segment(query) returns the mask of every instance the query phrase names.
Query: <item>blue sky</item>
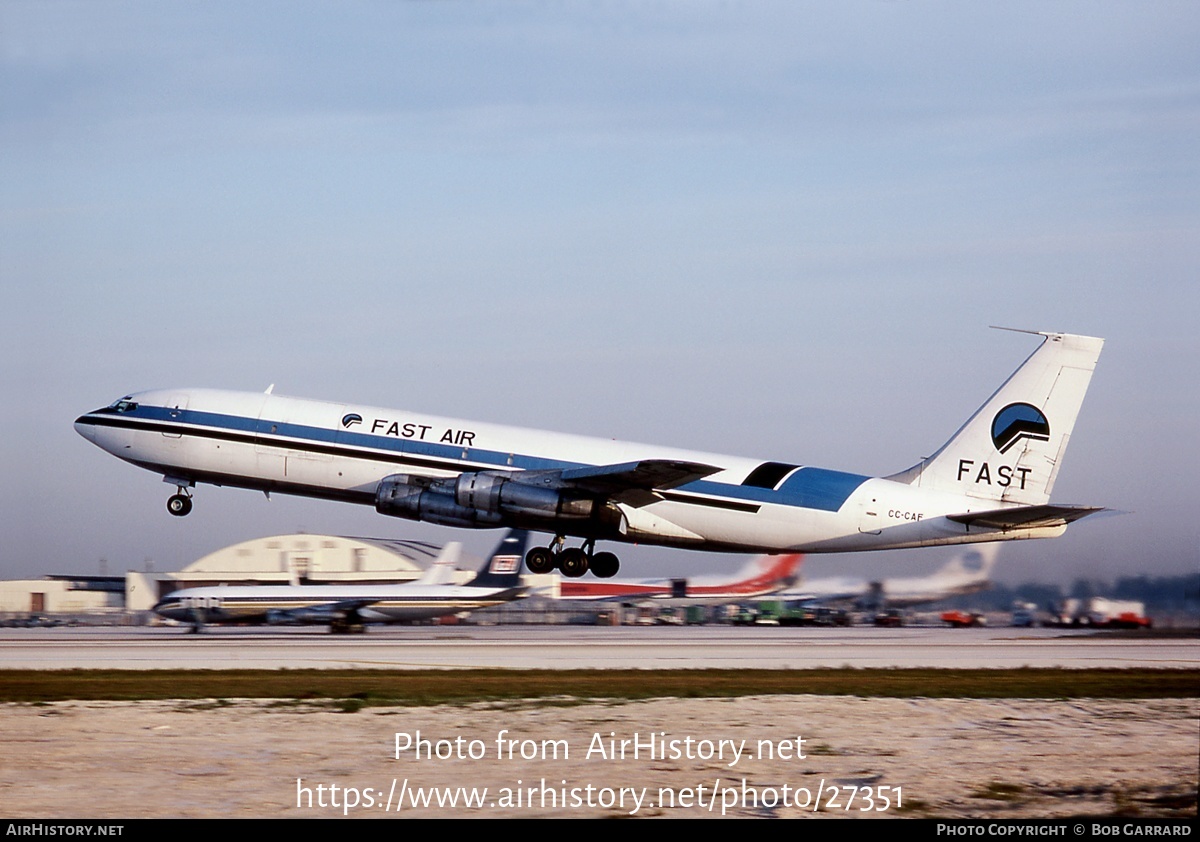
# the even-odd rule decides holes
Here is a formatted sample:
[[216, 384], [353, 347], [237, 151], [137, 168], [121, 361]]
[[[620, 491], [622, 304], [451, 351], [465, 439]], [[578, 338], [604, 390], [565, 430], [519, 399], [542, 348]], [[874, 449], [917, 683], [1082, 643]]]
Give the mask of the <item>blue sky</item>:
[[[1006, 548], [999, 572], [1003, 580], [1193, 572], [1200, 564], [1200, 527], [1192, 509], [1199, 469], [1200, 243], [1200, 12], [1193, 3], [502, 3], [86, 3], [0, 1], [0, 379], [10, 402], [2, 440], [0, 577], [139, 568], [173, 569], [229, 542], [291, 530], [461, 540], [482, 553], [493, 538], [386, 519], [365, 508], [201, 487], [195, 513], [180, 521], [165, 514], [167, 485], [94, 449], [71, 429], [73, 417], [134, 389], [188, 385], [275, 391], [878, 473], [900, 470], [936, 448], [1032, 349], [1030, 338], [988, 330], [990, 324], [1101, 335], [1109, 339], [1054, 495], [1063, 502], [1105, 505], [1130, 513], [1076, 526], [1065, 538]], [[808, 571], [922, 572], [945, 554], [911, 551], [813, 561]], [[720, 560], [681, 552], [625, 548], [625, 569], [634, 574], [718, 567]]]

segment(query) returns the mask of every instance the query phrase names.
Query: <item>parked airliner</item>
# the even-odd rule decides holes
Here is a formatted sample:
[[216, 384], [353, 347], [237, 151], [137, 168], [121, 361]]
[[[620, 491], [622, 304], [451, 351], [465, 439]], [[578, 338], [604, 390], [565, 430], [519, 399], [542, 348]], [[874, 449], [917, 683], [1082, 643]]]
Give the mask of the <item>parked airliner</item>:
[[912, 607], [979, 592], [992, 588], [991, 574], [997, 560], [999, 545], [986, 544], [978, 547], [965, 548], [932, 574], [918, 577], [890, 577], [871, 581], [862, 578], [831, 577], [805, 581], [775, 593], [773, 599], [823, 605], [846, 603], [862, 608]]
[[[702, 550], [737, 552], [842, 552], [1060, 536], [1069, 523], [1101, 509], [1048, 502], [1068, 441], [1104, 340], [1062, 333], [1039, 333], [1041, 344], [944, 446], [906, 471], [877, 478], [793, 463], [705, 453], [449, 419], [416, 412], [289, 398], [272, 394], [172, 388], [127, 395], [76, 420], [76, 430], [110, 454], [161, 475], [179, 490], [167, 500], [170, 513], [185, 516], [192, 508], [191, 490], [198, 482], [372, 504], [382, 514], [466, 528], [518, 527], [554, 535], [548, 546], [530, 549], [525, 566], [535, 574], [559, 568], [566, 576], [614, 576], [620, 563], [612, 552], [594, 552], [597, 540], [639, 542]], [[565, 547], [567, 537], [581, 538], [581, 546]]]
[[561, 580], [551, 597], [562, 600], [615, 601], [629, 603], [652, 602], [658, 605], [720, 604], [770, 595], [797, 583], [797, 572], [804, 558], [801, 554], [757, 555], [734, 574], [650, 579], [595, 581]]
[[451, 582], [459, 548], [452, 544], [423, 576], [415, 581], [381, 585], [274, 585], [201, 587], [178, 590], [165, 596], [152, 609], [162, 617], [193, 624], [193, 631], [200, 631], [205, 624], [234, 623], [264, 623], [272, 625], [328, 625], [333, 633], [363, 630], [367, 623], [393, 623], [433, 618], [493, 606], [522, 596], [527, 589], [520, 584], [521, 564], [527, 541], [527, 532], [513, 529], [502, 540], [471, 582], [459, 586]]

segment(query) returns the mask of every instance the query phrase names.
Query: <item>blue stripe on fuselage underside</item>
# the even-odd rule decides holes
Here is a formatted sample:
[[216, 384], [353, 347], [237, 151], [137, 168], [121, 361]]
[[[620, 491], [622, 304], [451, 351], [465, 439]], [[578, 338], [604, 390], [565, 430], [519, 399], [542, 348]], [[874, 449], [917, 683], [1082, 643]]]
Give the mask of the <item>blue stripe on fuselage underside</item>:
[[[125, 416], [261, 435], [260, 445], [303, 449], [303, 441], [353, 448], [366, 448], [441, 459], [454, 463], [466, 461], [477, 464], [492, 465], [501, 470], [556, 470], [591, 466], [587, 464], [466, 447], [468, 459], [464, 460], [462, 446], [374, 435], [337, 429], [328, 429], [275, 421], [199, 411], [140, 406]], [[723, 498], [837, 512], [852, 493], [870, 477], [814, 467], [803, 467], [793, 472], [777, 489], [727, 484], [708, 480], [698, 480], [671, 490]], [[357, 458], [370, 459], [371, 453], [364, 452]]]

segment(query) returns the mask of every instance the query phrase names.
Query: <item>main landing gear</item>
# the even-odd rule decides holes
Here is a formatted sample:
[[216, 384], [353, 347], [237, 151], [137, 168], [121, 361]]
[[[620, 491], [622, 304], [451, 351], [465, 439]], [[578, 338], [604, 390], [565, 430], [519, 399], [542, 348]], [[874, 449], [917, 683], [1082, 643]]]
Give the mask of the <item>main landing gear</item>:
[[344, 619], [340, 620], [335, 620], [330, 623], [330, 632], [333, 634], [362, 634], [366, 633], [366, 625], [359, 620], [349, 619]]
[[565, 537], [557, 536], [548, 547], [533, 547], [526, 555], [525, 564], [529, 572], [536, 574], [548, 573], [557, 568], [567, 577], [572, 578], [582, 577], [590, 570], [598, 578], [609, 578], [616, 575], [619, 569], [619, 558], [611, 552], [594, 552], [594, 539], [588, 539], [580, 548], [563, 548]]

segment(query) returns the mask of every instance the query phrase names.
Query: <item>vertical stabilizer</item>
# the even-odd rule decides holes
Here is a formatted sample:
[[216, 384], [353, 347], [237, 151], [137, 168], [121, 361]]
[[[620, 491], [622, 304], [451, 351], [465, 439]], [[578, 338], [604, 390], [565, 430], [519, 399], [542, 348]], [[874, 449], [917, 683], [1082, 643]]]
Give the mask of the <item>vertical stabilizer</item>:
[[507, 588], [519, 586], [522, 564], [528, 540], [528, 531], [519, 529], [512, 529], [504, 537], [474, 579], [468, 585], [478, 587]]
[[451, 542], [446, 545], [433, 563], [416, 582], [422, 585], [438, 585], [451, 584], [457, 571], [457, 565], [461, 552], [462, 545], [458, 542]]
[[798, 571], [804, 560], [803, 554], [785, 554], [783, 555], [764, 555], [753, 558], [735, 575], [730, 583], [730, 590], [740, 590], [744, 591], [757, 590], [780, 589], [794, 585], [799, 579]]
[[999, 543], [983, 543], [961, 550], [929, 578], [936, 584], [948, 586], [960, 585], [965, 582], [976, 582], [983, 583], [990, 582], [992, 572], [995, 567], [1000, 548]]
[[1038, 333], [1044, 338], [1041, 345], [937, 453], [891, 479], [930, 490], [963, 494], [983, 500], [1018, 505], [1039, 505], [1047, 503], [1074, 425], [1104, 341], [1099, 338], [1058, 333]]

